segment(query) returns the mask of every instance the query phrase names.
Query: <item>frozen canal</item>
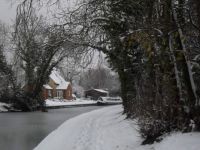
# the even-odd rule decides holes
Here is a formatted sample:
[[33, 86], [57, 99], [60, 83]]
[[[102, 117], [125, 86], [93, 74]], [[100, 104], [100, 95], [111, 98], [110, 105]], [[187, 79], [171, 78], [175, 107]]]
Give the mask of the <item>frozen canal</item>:
[[[102, 107], [98, 106], [89, 106], [87, 107], [76, 107], [72, 108], [56, 109], [52, 109], [47, 113], [38, 112], [22, 113], [0, 113], [0, 149], [3, 150], [32, 150], [36, 145], [40, 143], [41, 140], [47, 136], [50, 132], [54, 130], [66, 120], [83, 113], [100, 108]], [[66, 141], [69, 137], [66, 137]]]

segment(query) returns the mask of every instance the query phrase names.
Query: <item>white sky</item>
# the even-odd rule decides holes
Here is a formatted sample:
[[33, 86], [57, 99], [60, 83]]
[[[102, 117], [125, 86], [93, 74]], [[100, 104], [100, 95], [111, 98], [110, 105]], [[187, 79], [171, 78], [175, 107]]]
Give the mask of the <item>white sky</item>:
[[[0, 20], [6, 23], [11, 24], [14, 22], [16, 14], [16, 10], [17, 4], [22, 0], [0, 0]], [[68, 7], [72, 8], [75, 4], [77, 0], [60, 0], [60, 1], [62, 5], [60, 5], [60, 7], [65, 8], [70, 8]], [[41, 10], [43, 11], [39, 10], [43, 13], [40, 13], [45, 16], [45, 14], [46, 14], [50, 15], [52, 13], [47, 11], [47, 7], [43, 9]], [[60, 8], [59, 8], [55, 6], [56, 8], [51, 7], [51, 9], [52, 9], [55, 14], [56, 10], [59, 11]], [[44, 3], [45, 5], [45, 0], [43, 1]], [[51, 1], [54, 2], [54, 1], [55, 0]]]
[[16, 3], [11, 2], [14, 0], [0, 0], [0, 20], [6, 23], [10, 24], [14, 21], [16, 13]]

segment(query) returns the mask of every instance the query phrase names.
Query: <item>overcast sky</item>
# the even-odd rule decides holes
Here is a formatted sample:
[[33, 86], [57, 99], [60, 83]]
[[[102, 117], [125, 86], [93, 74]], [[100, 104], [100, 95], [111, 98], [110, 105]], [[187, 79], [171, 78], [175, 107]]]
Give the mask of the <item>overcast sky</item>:
[[3, 22], [11, 24], [14, 20], [16, 13], [16, 4], [14, 4], [13, 5], [12, 0], [0, 0], [0, 20], [4, 21]]
[[[0, 20], [1, 20], [6, 23], [12, 24], [15, 19], [16, 13], [17, 2], [18, 3], [22, 0], [0, 0]], [[73, 7], [75, 4], [77, 0], [60, 0], [61, 4], [59, 8], [55, 6], [57, 8], [51, 7], [50, 7], [53, 11], [55, 14], [56, 10], [58, 11], [61, 7], [64, 8], [73, 8]], [[44, 7], [44, 8], [40, 10], [41, 14], [44, 16], [48, 14], [48, 16], [51, 15], [50, 12], [47, 11], [47, 7]], [[51, 1], [53, 2], [56, 0]], [[45, 0], [44, 0], [44, 4], [45, 2]], [[45, 6], [47, 5], [43, 5]]]

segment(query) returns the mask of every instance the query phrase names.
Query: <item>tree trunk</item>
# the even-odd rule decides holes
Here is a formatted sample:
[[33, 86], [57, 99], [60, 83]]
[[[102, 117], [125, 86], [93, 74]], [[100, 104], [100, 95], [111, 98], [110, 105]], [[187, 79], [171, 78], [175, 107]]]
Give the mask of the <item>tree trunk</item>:
[[183, 60], [182, 62], [184, 70], [184, 72], [183, 72], [185, 76], [186, 80], [186, 82], [188, 82], [186, 86], [188, 87], [188, 91], [187, 91], [189, 95], [189, 97], [188, 97], [190, 100], [190, 104], [195, 105], [199, 105], [199, 103], [196, 91], [196, 87], [194, 81], [194, 79], [192, 73], [191, 67], [191, 63], [188, 57], [187, 56], [187, 52], [186, 47], [184, 41], [184, 37], [183, 32], [180, 25], [178, 21], [177, 14], [176, 9], [175, 11], [175, 6], [176, 0], [171, 0], [171, 2], [173, 18], [178, 29], [178, 37], [180, 41], [180, 47], [182, 51], [183, 56]]
[[172, 36], [173, 35], [169, 34], [169, 47], [171, 55], [171, 56], [173, 63], [174, 67], [174, 71], [176, 79], [177, 86], [179, 93], [179, 97], [182, 102], [184, 100], [182, 90], [181, 80], [179, 74], [177, 63], [173, 48], [172, 43]]

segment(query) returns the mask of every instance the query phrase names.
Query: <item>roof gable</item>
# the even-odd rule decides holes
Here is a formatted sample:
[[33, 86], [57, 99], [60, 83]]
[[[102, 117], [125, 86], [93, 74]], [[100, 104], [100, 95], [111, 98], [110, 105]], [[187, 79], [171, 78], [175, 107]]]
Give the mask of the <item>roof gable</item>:
[[57, 72], [54, 68], [54, 71], [53, 69], [50, 75], [50, 77], [58, 86], [57, 85], [56, 89], [67, 89], [70, 83], [70, 82], [65, 81], [65, 80], [58, 72], [58, 70]]
[[108, 91], [101, 89], [91, 89], [84, 92], [87, 92], [94, 91], [107, 94], [110, 93]]
[[54, 89], [51, 87], [47, 84], [46, 84], [42, 86], [46, 89], [50, 89], [49, 90]]
[[103, 93], [110, 93], [108, 91], [101, 89], [93, 89], [96, 91]]

